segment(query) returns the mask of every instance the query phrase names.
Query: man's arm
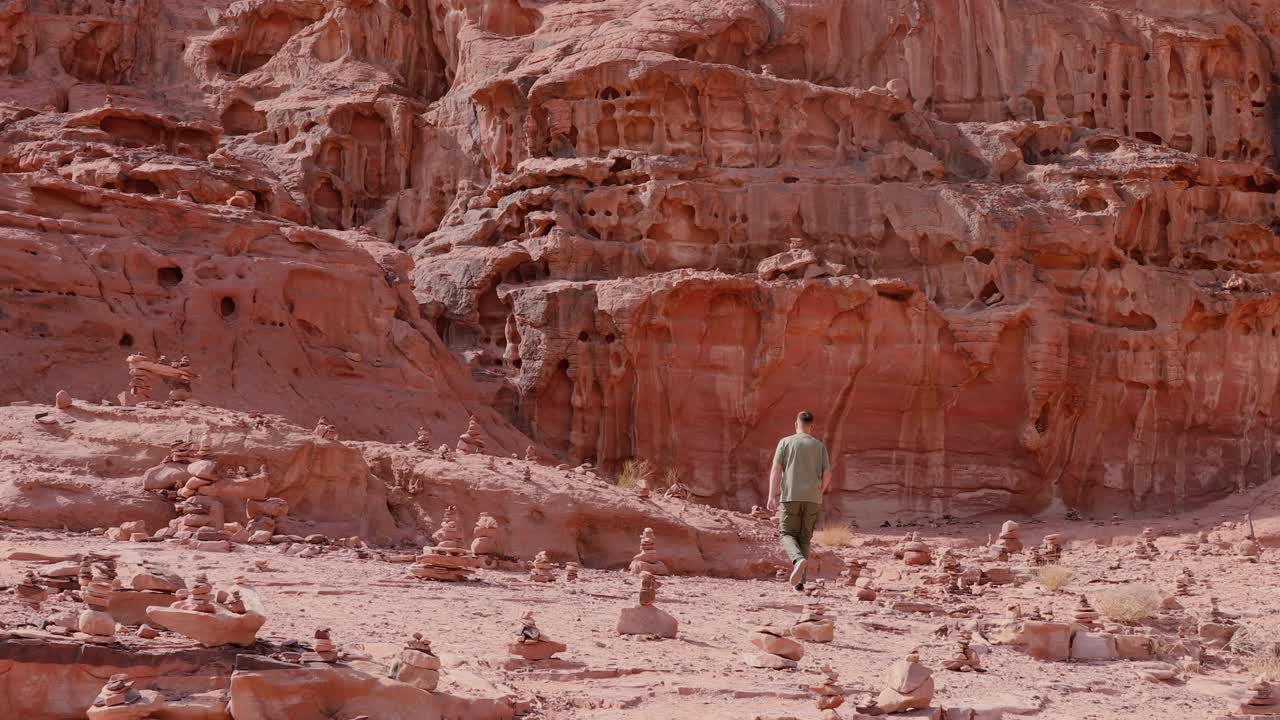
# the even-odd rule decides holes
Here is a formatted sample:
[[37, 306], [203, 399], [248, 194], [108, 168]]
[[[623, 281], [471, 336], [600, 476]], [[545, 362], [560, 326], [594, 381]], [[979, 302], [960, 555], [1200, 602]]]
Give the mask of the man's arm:
[[777, 510], [780, 493], [780, 486], [782, 474], [782, 467], [776, 460], [772, 465], [769, 480], [769, 492], [767, 500], [767, 509], [772, 512]]
[[832, 478], [830, 468], [823, 473], [821, 488], [822, 493], [825, 495], [830, 489]]

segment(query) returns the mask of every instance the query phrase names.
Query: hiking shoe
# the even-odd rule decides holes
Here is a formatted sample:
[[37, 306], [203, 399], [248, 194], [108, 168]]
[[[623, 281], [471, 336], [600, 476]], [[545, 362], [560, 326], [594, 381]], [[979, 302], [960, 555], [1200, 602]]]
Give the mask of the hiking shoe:
[[793, 569], [790, 574], [789, 579], [790, 583], [798, 587], [796, 589], [802, 589], [804, 579], [807, 566], [807, 559], [801, 558], [793, 563]]

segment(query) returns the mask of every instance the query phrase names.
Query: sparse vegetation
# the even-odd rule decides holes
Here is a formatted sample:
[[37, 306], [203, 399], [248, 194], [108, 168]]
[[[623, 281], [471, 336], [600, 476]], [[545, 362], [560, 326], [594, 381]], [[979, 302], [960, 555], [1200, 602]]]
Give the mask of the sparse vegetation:
[[1072, 571], [1068, 568], [1059, 564], [1050, 564], [1039, 569], [1039, 578], [1042, 585], [1048, 592], [1057, 592], [1068, 585], [1073, 576]]
[[1128, 584], [1101, 592], [1094, 600], [1094, 605], [1101, 614], [1112, 621], [1123, 623], [1137, 623], [1152, 616], [1161, 605], [1161, 596], [1154, 587], [1144, 584]]
[[679, 470], [675, 468], [670, 468], [664, 473], [663, 484], [663, 488], [669, 488], [681, 483], [682, 477]]
[[647, 460], [639, 459], [631, 459], [624, 463], [621, 471], [617, 477], [615, 483], [618, 487], [630, 489], [645, 487], [651, 487], [651, 481], [655, 473], [654, 467]]
[[853, 534], [850, 528], [846, 526], [829, 526], [818, 529], [814, 532], [813, 539], [819, 544], [826, 547], [845, 547], [852, 544]]
[[1230, 651], [1240, 656], [1251, 675], [1262, 676], [1269, 681], [1274, 682], [1280, 680], [1280, 643], [1251, 625], [1243, 624], [1237, 628], [1228, 645]]

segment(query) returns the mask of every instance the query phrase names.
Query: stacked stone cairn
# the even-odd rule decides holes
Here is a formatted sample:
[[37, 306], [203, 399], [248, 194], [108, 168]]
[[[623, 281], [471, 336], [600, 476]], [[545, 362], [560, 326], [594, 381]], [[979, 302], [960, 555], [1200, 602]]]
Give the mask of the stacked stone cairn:
[[580, 566], [577, 562], [571, 561], [567, 561], [565, 567], [565, 581], [570, 583], [577, 582], [579, 578]]
[[423, 452], [430, 452], [432, 448], [430, 434], [428, 430], [424, 427], [418, 427], [416, 434], [416, 438], [413, 443], [414, 448]]
[[553, 582], [556, 580], [555, 566], [549, 559], [547, 551], [541, 550], [536, 555], [531, 565], [528, 579], [533, 582], [538, 582], [542, 583]]
[[115, 578], [113, 570], [105, 565], [93, 565], [91, 578], [86, 582], [83, 574], [81, 596], [87, 607], [78, 617], [78, 633], [77, 638], [87, 642], [105, 644], [113, 642], [115, 638], [115, 619], [108, 613], [109, 600], [113, 589], [112, 582]]
[[112, 675], [94, 700], [84, 716], [90, 720], [140, 720], [151, 717], [165, 706], [165, 698], [156, 691], [136, 691], [132, 680], [126, 674]]
[[317, 662], [332, 663], [337, 661], [339, 654], [337, 647], [331, 638], [331, 630], [327, 627], [320, 627], [315, 630], [314, 634], [312, 651], [302, 654], [302, 662]]
[[1000, 560], [1007, 560], [1009, 555], [1021, 552], [1024, 546], [1020, 538], [1020, 527], [1017, 522], [1010, 520], [1003, 523], [998, 538], [992, 547], [992, 556]]
[[497, 559], [503, 554], [503, 547], [499, 523], [492, 515], [486, 512], [481, 512], [473, 529], [473, 538], [470, 548], [473, 555], [480, 559], [482, 565], [489, 567], [496, 567]]
[[1061, 559], [1062, 552], [1061, 535], [1056, 533], [1052, 533], [1045, 536], [1042, 541], [1040, 549], [1046, 562], [1051, 563], [1058, 563]]
[[414, 633], [411, 639], [401, 651], [391, 670], [391, 677], [428, 692], [436, 690], [439, 681], [441, 662], [432, 652], [430, 642], [424, 639], [422, 633]]
[[645, 572], [640, 574], [640, 587], [638, 595], [638, 605], [621, 609], [616, 628], [617, 633], [621, 635], [639, 635], [651, 637], [672, 638], [676, 637], [679, 623], [673, 616], [654, 606], [657, 590], [661, 585], [652, 573]]
[[954, 656], [944, 664], [944, 668], [950, 671], [967, 672], [978, 672], [982, 671], [980, 658], [974, 650], [970, 647], [972, 636], [969, 631], [960, 631]]
[[661, 560], [656, 548], [655, 534], [652, 528], [645, 528], [642, 532], [640, 543], [640, 552], [634, 556], [629, 569], [632, 574], [637, 575], [643, 572], [649, 572], [655, 575], [662, 576], [670, 574], [666, 564]]
[[509, 653], [528, 661], [539, 661], [548, 659], [567, 649], [565, 645], [554, 641], [544, 635], [536, 625], [532, 611], [524, 613], [521, 619], [521, 627], [518, 632], [516, 640], [507, 646]]
[[911, 566], [929, 565], [932, 561], [932, 556], [930, 547], [919, 539], [918, 534], [913, 532], [908, 541], [904, 543], [902, 547], [903, 551], [902, 558], [905, 564]]
[[410, 569], [411, 575], [420, 579], [454, 582], [467, 579], [472, 573], [471, 562], [466, 556], [466, 551], [463, 546], [463, 536], [458, 527], [458, 512], [456, 506], [448, 506], [445, 511], [439, 529], [431, 536], [437, 544], [423, 548], [423, 553], [417, 557]]
[[318, 420], [315, 428], [313, 432], [314, 436], [325, 441], [338, 441], [338, 434], [335, 426], [330, 423], [325, 416], [321, 416]]
[[1076, 607], [1073, 612], [1073, 621], [1077, 624], [1087, 629], [1096, 629], [1099, 625], [1099, 613], [1094, 609], [1085, 595], [1081, 593]]
[[1267, 681], [1265, 677], [1259, 676], [1248, 686], [1249, 698], [1239, 706], [1239, 714], [1246, 716], [1280, 716], [1280, 703], [1275, 696], [1271, 683]]
[[886, 681], [886, 686], [876, 699], [876, 705], [883, 713], [894, 713], [917, 709], [928, 708], [933, 699], [934, 687], [932, 671], [920, 663], [919, 650], [912, 650], [904, 659], [896, 661], [890, 668]]
[[748, 641], [760, 651], [744, 657], [745, 663], [753, 667], [768, 669], [791, 669], [797, 667], [798, 661], [804, 657], [804, 648], [801, 643], [789, 637], [786, 629], [770, 625], [756, 626], [748, 633]]
[[791, 629], [791, 635], [799, 640], [818, 643], [830, 643], [834, 638], [835, 618], [827, 613], [827, 609], [822, 599], [824, 592], [821, 585], [815, 585], [813, 594], [803, 608], [796, 622]]
[[820, 669], [824, 676], [822, 684], [810, 686], [809, 690], [816, 695], [816, 704], [824, 720], [836, 720], [839, 716], [835, 713], [836, 709], [844, 704], [844, 689], [838, 684], [839, 676], [829, 665], [823, 664]]
[[469, 418], [467, 430], [460, 436], [455, 448], [457, 452], [469, 454], [482, 454], [485, 449], [485, 443], [482, 437], [479, 424], [477, 419], [473, 414]]

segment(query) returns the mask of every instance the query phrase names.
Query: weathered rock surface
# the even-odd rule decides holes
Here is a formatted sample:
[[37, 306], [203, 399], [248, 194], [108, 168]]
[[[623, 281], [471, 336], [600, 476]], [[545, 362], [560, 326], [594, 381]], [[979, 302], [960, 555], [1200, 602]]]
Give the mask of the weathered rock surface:
[[770, 448], [801, 406], [816, 411], [837, 475], [828, 515], [873, 520], [899, 509], [925, 513], [1117, 507], [1180, 508], [1272, 476], [1275, 450], [1277, 212], [1273, 117], [1280, 17], [1267, 6], [1230, 0], [1110, 0], [1041, 5], [933, 0], [884, 4], [859, 0], [693, 0], [689, 2], [446, 0], [125, 2], [18, 0], [0, 9], [0, 400], [43, 401], [66, 389], [70, 417], [125, 386], [124, 353], [190, 355], [197, 362], [193, 401], [280, 414], [307, 427], [323, 413], [344, 437], [408, 441], [419, 428], [454, 437], [479, 413], [489, 449], [508, 455], [534, 441], [573, 464], [589, 459], [608, 472], [635, 456], [678, 471], [695, 496], [743, 510], [762, 501]]

